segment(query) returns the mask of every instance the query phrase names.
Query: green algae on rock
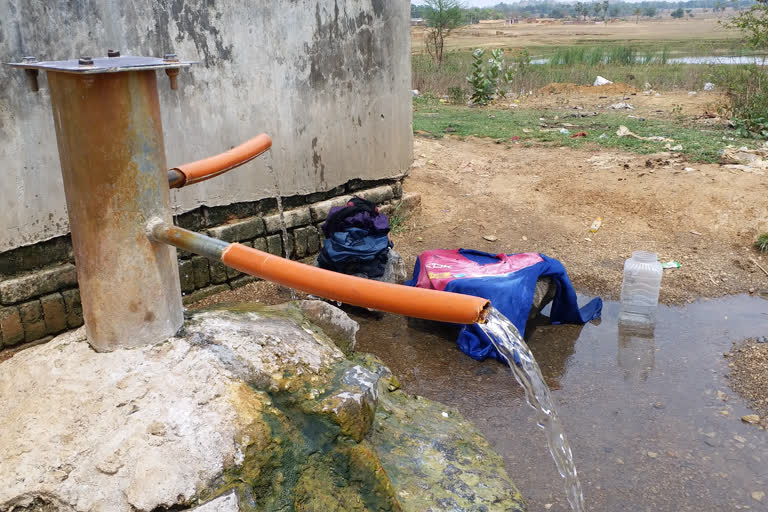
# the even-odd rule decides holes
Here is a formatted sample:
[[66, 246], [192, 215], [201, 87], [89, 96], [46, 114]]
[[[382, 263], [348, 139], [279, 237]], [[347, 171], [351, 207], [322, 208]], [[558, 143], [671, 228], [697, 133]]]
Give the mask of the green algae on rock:
[[416, 511], [442, 510], [474, 512], [521, 512], [526, 509], [520, 493], [507, 475], [503, 462], [473, 425], [454, 410], [432, 401], [396, 390], [381, 394], [370, 440], [374, 446], [405, 510]]

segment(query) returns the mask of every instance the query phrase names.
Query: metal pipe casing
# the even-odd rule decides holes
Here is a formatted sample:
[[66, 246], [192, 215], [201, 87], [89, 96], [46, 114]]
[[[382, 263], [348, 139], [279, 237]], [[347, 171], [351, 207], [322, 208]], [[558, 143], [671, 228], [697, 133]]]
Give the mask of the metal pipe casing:
[[171, 224], [168, 180], [156, 75], [154, 70], [93, 74], [59, 72], [48, 69], [48, 79], [85, 322], [89, 343], [100, 352], [155, 343], [174, 335], [183, 325], [183, 310], [175, 248], [151, 241], [146, 236], [145, 227], [150, 219], [159, 218]]

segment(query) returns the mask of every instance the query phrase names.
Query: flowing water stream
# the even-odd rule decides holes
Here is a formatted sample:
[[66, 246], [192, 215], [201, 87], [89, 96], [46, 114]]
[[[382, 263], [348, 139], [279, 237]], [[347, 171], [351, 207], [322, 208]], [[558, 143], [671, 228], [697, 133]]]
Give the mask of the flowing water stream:
[[[275, 173], [270, 151], [270, 158], [267, 162], [268, 170], [273, 179], [275, 190], [275, 195], [278, 209], [281, 228], [283, 245], [286, 259], [291, 259], [292, 253], [292, 249], [289, 244], [289, 236], [285, 222], [283, 205], [282, 204], [282, 198], [277, 174]], [[293, 301], [297, 300], [296, 290], [290, 289], [291, 299]]]
[[536, 410], [538, 426], [545, 431], [550, 452], [560, 474], [564, 478], [568, 502], [574, 512], [584, 512], [582, 487], [578, 478], [571, 450], [551, 396], [550, 390], [546, 383], [536, 360], [517, 329], [508, 319], [492, 307], [486, 323], [481, 326], [496, 348], [506, 359], [517, 381], [524, 390], [527, 403]]

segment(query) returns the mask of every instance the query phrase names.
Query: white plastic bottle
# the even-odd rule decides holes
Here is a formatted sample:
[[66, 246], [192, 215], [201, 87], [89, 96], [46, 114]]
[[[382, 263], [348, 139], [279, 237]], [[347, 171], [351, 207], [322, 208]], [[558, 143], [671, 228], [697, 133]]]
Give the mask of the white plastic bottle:
[[624, 274], [621, 295], [621, 303], [619, 317], [619, 322], [634, 324], [651, 324], [655, 322], [655, 313], [657, 308], [663, 269], [655, 253], [640, 251], [635, 251], [630, 259], [626, 260], [624, 267]]

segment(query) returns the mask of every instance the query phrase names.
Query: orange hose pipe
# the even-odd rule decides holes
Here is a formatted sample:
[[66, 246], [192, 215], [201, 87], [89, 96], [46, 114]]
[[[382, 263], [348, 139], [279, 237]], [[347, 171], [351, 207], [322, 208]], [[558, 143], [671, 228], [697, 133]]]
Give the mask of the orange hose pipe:
[[271, 148], [272, 142], [270, 137], [266, 134], [261, 134], [238, 146], [218, 155], [182, 165], [169, 170], [169, 184], [171, 188], [177, 188], [207, 180], [227, 172], [256, 158]]
[[233, 243], [223, 250], [221, 261], [228, 266], [242, 272], [298, 290], [348, 304], [429, 320], [463, 324], [484, 323], [490, 307], [488, 299], [466, 295], [385, 283], [333, 272], [286, 259], [239, 244]]

